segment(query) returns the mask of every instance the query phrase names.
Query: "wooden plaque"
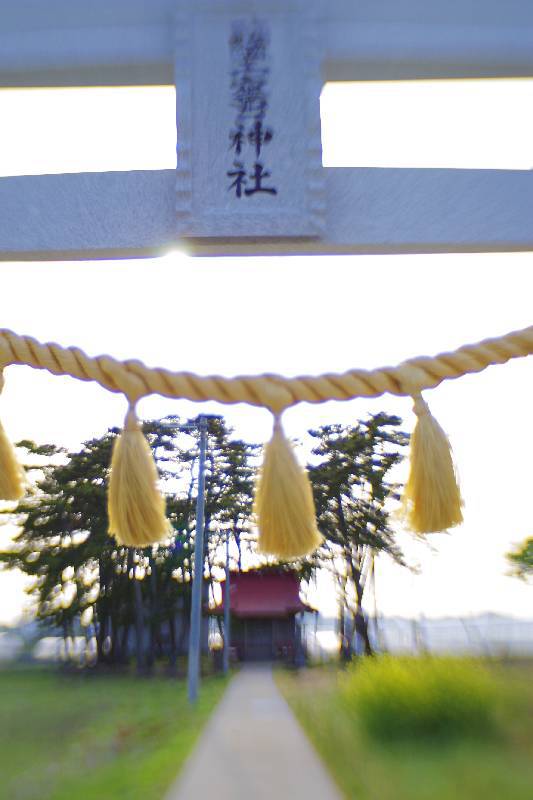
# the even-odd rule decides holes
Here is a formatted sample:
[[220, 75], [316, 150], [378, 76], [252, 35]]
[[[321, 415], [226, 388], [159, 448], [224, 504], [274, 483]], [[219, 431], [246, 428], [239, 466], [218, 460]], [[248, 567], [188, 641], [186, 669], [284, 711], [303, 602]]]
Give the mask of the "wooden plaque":
[[321, 235], [324, 221], [324, 195], [320, 132], [320, 52], [317, 21], [301, 2], [204, 2], [196, 0], [176, 19], [177, 164], [176, 203], [178, 234], [182, 236], [223, 238], [244, 237], [316, 237]]

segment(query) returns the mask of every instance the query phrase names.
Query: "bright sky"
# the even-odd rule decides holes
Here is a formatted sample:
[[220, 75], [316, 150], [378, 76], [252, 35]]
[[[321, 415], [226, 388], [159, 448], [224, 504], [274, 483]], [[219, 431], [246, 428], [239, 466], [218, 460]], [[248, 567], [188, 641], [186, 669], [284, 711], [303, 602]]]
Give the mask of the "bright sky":
[[[179, 369], [224, 373], [272, 371], [288, 374], [387, 365], [420, 353], [430, 354], [532, 324], [533, 254], [192, 259], [175, 252], [161, 259], [112, 262], [1, 264], [0, 326], [43, 339], [79, 345], [91, 354], [103, 352]], [[532, 617], [532, 588], [506, 575], [505, 552], [533, 531], [531, 394], [533, 369], [530, 358], [449, 383], [426, 395], [432, 410], [452, 440], [466, 503], [465, 524], [448, 535], [430, 536], [429, 544], [417, 542], [405, 531], [398, 534], [411, 562], [422, 568], [416, 577], [381, 558], [377, 567], [378, 603], [382, 614], [464, 615], [486, 611]], [[324, 163], [328, 166], [429, 166], [530, 169], [533, 165], [533, 80], [334, 85], [326, 87], [323, 97]], [[174, 96], [171, 88], [142, 89], [30, 90], [1, 92], [0, 175], [112, 169], [173, 168], [175, 157]], [[125, 401], [95, 386], [12, 366], [0, 402], [0, 416], [12, 439], [31, 438], [73, 446], [123, 420]], [[334, 421], [350, 422], [378, 408], [403, 416], [407, 431], [415, 424], [408, 399], [386, 399], [296, 407], [285, 414], [288, 433], [302, 437], [308, 427]], [[222, 411], [240, 434], [260, 442], [270, 437], [270, 414], [253, 408], [211, 406], [207, 410]], [[16, 619], [23, 601], [20, 577], [0, 573], [0, 622]], [[142, 416], [198, 413], [198, 405], [150, 397], [138, 408]], [[323, 585], [317, 599], [324, 613], [335, 613], [335, 596]]]

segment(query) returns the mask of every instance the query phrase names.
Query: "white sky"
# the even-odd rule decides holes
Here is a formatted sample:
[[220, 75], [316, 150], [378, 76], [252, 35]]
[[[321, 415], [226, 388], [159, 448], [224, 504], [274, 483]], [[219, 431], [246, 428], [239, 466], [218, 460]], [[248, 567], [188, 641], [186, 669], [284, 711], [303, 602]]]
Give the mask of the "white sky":
[[[224, 373], [275, 371], [287, 374], [379, 366], [422, 353], [430, 354], [532, 324], [533, 254], [192, 259], [173, 253], [161, 259], [112, 262], [1, 264], [0, 326], [47, 340], [79, 345], [91, 354], [103, 352], [179, 369]], [[533, 446], [531, 415], [532, 366], [529, 358], [447, 384], [427, 394], [431, 409], [452, 439], [466, 503], [465, 524], [450, 534], [430, 537], [431, 548], [404, 532], [399, 535], [411, 561], [422, 567], [417, 577], [381, 559], [378, 565], [378, 602], [382, 614], [461, 615], [489, 611], [532, 617], [532, 588], [508, 576], [504, 555], [512, 544], [531, 534], [533, 527], [531, 450]], [[324, 163], [328, 166], [426, 166], [530, 169], [533, 164], [533, 80], [334, 85], [326, 88], [323, 98]], [[29, 90], [0, 92], [0, 175], [111, 169], [172, 168], [175, 158], [174, 100], [171, 88], [143, 89]], [[0, 402], [0, 416], [12, 439], [27, 437], [75, 446], [123, 420], [125, 401], [93, 385], [12, 366]], [[379, 400], [296, 407], [285, 414], [287, 432], [301, 437], [308, 427], [332, 421], [350, 422], [378, 408], [403, 416], [407, 431], [415, 424], [408, 399], [383, 398]], [[270, 414], [243, 406], [223, 408], [212, 404], [208, 410], [223, 411], [240, 434], [261, 442], [270, 436]], [[23, 598], [19, 576], [0, 574], [0, 623], [17, 617]], [[140, 415], [194, 414], [199, 406], [152, 397], [141, 402]], [[317, 598], [322, 611], [334, 613], [335, 597], [323, 586]]]

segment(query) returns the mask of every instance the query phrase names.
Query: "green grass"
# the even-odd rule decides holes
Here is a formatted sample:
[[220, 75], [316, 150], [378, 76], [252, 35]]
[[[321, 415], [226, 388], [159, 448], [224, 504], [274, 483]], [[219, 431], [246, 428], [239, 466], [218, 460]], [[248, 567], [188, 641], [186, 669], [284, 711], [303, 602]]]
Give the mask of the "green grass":
[[497, 696], [495, 700], [495, 732], [485, 739], [466, 735], [446, 741], [407, 738], [399, 742], [378, 743], [366, 733], [357, 712], [357, 705], [346, 702], [342, 686], [344, 674], [335, 668], [319, 668], [296, 674], [279, 671], [276, 676], [279, 686], [346, 797], [356, 800], [531, 800], [533, 794], [533, 663], [522, 662], [517, 664], [487, 664], [497, 686]]
[[161, 678], [137, 679], [131, 677], [72, 674], [30, 669], [21, 671], [0, 670], [0, 799], [5, 800], [128, 800], [160, 800], [176, 776], [226, 685], [224, 678], [210, 677], [203, 680], [198, 704], [193, 710], [188, 706], [185, 682]]
[[454, 738], [485, 738], [496, 734], [495, 714], [500, 685], [487, 667], [479, 660], [456, 657], [427, 657], [382, 655], [371, 659], [354, 660], [349, 666], [340, 684], [342, 696], [349, 711], [366, 733], [379, 741], [404, 741], [409, 738], [426, 741], [432, 739], [441, 741]]

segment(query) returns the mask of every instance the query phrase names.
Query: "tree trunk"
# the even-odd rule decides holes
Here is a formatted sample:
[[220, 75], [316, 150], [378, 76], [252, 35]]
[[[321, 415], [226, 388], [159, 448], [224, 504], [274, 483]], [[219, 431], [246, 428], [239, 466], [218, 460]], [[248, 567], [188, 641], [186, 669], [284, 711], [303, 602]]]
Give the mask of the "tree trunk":
[[129, 660], [129, 638], [130, 624], [127, 622], [125, 622], [122, 628], [122, 634], [120, 648], [120, 659], [122, 664], [127, 664]]
[[136, 663], [138, 675], [146, 675], [146, 670], [144, 648], [144, 626], [143, 611], [142, 592], [140, 583], [134, 576], [133, 581], [135, 612], [136, 646]]
[[345, 593], [343, 589], [339, 603], [339, 617], [338, 621], [340, 645], [340, 657], [342, 662], [346, 662], [350, 660], [351, 655], [349, 643], [346, 634], [346, 604]]
[[[107, 660], [104, 645], [106, 636], [108, 617], [108, 613], [104, 606], [108, 599], [104, 597], [96, 601], [96, 606], [98, 625], [96, 634], [97, 652], [97, 664], [104, 664]], [[103, 566], [102, 561], [99, 559], [99, 570], [98, 579], [101, 593], [105, 589], [106, 585], [106, 577]]]
[[236, 543], [238, 556], [237, 557], [237, 569], [239, 573], [242, 571], [242, 550], [241, 535], [238, 531], [238, 518], [233, 519], [233, 535], [235, 543]]
[[103, 610], [99, 615], [97, 638], [97, 663], [102, 664], [106, 663], [107, 659], [105, 651], [105, 644], [108, 616]]
[[[210, 516], [206, 514], [204, 532], [204, 556], [202, 564], [202, 590], [201, 594], [202, 598], [201, 611], [201, 640], [200, 647], [202, 655], [208, 655], [209, 651], [209, 616], [203, 611], [209, 607], [209, 592], [213, 582], [212, 566], [209, 551], [210, 525]], [[207, 581], [204, 576], [204, 570], [206, 559], [209, 577]]]
[[149, 590], [150, 596], [150, 613], [149, 636], [149, 646], [147, 656], [147, 668], [149, 671], [153, 670], [156, 659], [156, 655], [158, 636], [158, 626], [157, 579], [157, 572], [156, 565], [151, 556], [149, 556], [149, 563], [151, 570]]
[[363, 594], [364, 590], [362, 585], [360, 569], [358, 565], [358, 560], [352, 557], [350, 563], [357, 601], [357, 608], [354, 617], [355, 627], [356, 631], [363, 641], [365, 651], [365, 655], [370, 656], [374, 654], [370, 642], [368, 628], [368, 623], [362, 606]]
[[[373, 655], [369, 637], [367, 621], [363, 609], [362, 604], [364, 589], [361, 578], [361, 572], [359, 555], [357, 551], [357, 539], [354, 548], [356, 549], [348, 550], [345, 546], [344, 551], [344, 557], [351, 574], [355, 590], [357, 602], [357, 606], [355, 623], [357, 632], [361, 637], [363, 641], [366, 655]], [[342, 503], [342, 498], [339, 494], [337, 497], [337, 509], [339, 525], [343, 534], [344, 541], [349, 542], [348, 531]]]
[[111, 616], [111, 639], [110, 660], [112, 664], [117, 664], [120, 660], [120, 644], [118, 632], [119, 631], [118, 620], [118, 616], [116, 612], [116, 608], [115, 607]]
[[176, 626], [176, 614], [170, 614], [168, 619], [170, 646], [169, 651], [169, 670], [171, 675], [175, 675], [177, 670], [177, 649]]
[[191, 614], [190, 604], [187, 604], [181, 612], [181, 622], [179, 630], [177, 650], [178, 650], [178, 654], [186, 652], [190, 629], [190, 612]]
[[67, 623], [66, 619], [64, 619], [62, 625], [63, 636], [64, 658], [64, 663], [68, 665], [69, 657], [69, 627]]

